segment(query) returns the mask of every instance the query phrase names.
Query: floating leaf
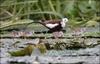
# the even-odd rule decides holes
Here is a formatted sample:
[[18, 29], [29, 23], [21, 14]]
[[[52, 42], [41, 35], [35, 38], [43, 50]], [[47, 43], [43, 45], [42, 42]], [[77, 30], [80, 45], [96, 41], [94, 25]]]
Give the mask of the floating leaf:
[[32, 51], [33, 51], [34, 47], [33, 45], [28, 45], [28, 46], [21, 50], [8, 52], [11, 56], [20, 56], [31, 55]]

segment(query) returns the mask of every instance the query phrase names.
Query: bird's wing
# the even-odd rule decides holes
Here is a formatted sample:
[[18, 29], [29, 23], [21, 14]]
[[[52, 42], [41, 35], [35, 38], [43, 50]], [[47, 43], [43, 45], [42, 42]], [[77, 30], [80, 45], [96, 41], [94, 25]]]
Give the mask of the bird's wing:
[[51, 29], [57, 26], [57, 24], [58, 26], [61, 21], [62, 20], [41, 20], [43, 21], [39, 22], [40, 23], [49, 29]]
[[55, 24], [61, 22], [60, 20], [47, 20], [45, 21], [44, 22], [44, 23], [49, 24]]
[[55, 23], [57, 24], [46, 24], [46, 26], [50, 28], [54, 28], [56, 26], [60, 24]]

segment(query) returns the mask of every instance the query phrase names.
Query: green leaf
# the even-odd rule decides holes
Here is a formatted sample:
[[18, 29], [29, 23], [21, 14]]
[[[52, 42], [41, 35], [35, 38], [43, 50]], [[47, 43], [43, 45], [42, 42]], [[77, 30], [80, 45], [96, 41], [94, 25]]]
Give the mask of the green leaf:
[[16, 51], [12, 51], [8, 52], [11, 56], [20, 56], [31, 55], [31, 53], [32, 53], [34, 49], [33, 45], [28, 45], [28, 46], [21, 50]]

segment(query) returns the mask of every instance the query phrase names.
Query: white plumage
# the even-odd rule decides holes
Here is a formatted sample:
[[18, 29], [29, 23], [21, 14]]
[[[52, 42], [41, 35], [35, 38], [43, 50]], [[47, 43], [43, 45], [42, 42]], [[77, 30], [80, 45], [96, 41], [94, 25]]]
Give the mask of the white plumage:
[[47, 27], [52, 28], [58, 25], [59, 24], [46, 24]]

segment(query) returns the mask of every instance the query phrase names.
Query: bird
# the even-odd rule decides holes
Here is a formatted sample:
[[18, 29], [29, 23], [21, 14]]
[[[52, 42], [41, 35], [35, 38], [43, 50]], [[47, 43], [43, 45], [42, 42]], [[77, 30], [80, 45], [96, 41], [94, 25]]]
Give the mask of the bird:
[[65, 27], [67, 22], [68, 22], [68, 18], [63, 18], [59, 20], [39, 20], [38, 23], [42, 24], [44, 26], [49, 29], [49, 30], [53, 35], [55, 39], [56, 37], [56, 39], [63, 36], [63, 32], [62, 31], [64, 27]]

